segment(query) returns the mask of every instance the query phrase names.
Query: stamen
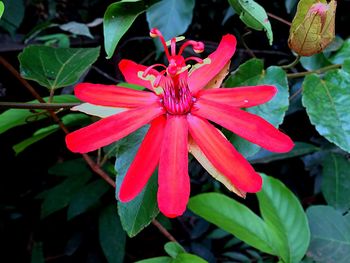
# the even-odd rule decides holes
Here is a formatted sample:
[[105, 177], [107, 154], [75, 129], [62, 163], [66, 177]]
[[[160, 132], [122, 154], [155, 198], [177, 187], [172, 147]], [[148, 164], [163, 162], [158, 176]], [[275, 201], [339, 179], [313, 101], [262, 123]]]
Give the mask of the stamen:
[[148, 67], [144, 72], [142, 76], [142, 77], [146, 77], [148, 75], [149, 71], [156, 67], [162, 67], [166, 69], [167, 67], [165, 65], [161, 64], [155, 64], [153, 65]]
[[172, 56], [176, 56], [176, 38], [172, 38], [171, 41], [171, 54]]
[[189, 57], [185, 59], [185, 62], [192, 60], [197, 62], [198, 63], [203, 63], [203, 59], [196, 57]]
[[190, 45], [192, 46], [194, 52], [199, 53], [203, 52], [204, 50], [204, 44], [201, 42], [194, 41], [192, 40], [188, 40], [190, 41], [186, 41], [181, 47], [178, 54], [180, 56], [186, 47]]
[[170, 57], [169, 51], [167, 47], [166, 42], [163, 36], [160, 31], [156, 28], [152, 28], [150, 31], [150, 36], [153, 38], [159, 37], [160, 40], [164, 48], [165, 53], [168, 59], [169, 61], [171, 56]]

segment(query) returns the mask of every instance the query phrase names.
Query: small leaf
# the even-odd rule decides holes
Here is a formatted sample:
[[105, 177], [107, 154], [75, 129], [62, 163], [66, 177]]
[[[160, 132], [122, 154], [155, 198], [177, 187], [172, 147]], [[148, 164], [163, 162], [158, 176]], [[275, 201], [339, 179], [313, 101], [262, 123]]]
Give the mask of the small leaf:
[[[9, 109], [0, 114], [0, 134], [3, 133], [12, 128], [26, 124], [43, 119], [48, 117], [48, 114], [43, 114], [46, 112], [42, 110], [36, 110], [35, 112], [25, 109]], [[59, 103], [80, 102], [75, 96], [71, 95], [58, 95], [53, 98], [53, 103]], [[29, 101], [29, 103], [38, 103], [38, 101], [34, 100], [33, 101]], [[47, 102], [48, 97], [43, 99]]]
[[330, 141], [334, 143], [344, 150], [350, 152], [350, 129], [348, 128], [350, 124], [350, 117], [349, 113], [350, 103], [350, 94], [347, 89], [350, 85], [350, 74], [349, 74], [342, 70], [328, 71], [323, 78], [313, 74], [306, 77], [303, 83], [303, 95], [302, 102], [305, 107], [311, 122], [320, 134]]
[[91, 39], [95, 38], [91, 35], [89, 28], [86, 24], [75, 22], [76, 21], [72, 21], [65, 24], [60, 25], [59, 27], [61, 30], [69, 32], [75, 35], [85, 36], [91, 38]]
[[158, 257], [146, 259], [134, 262], [137, 263], [172, 263], [172, 259], [173, 258], [164, 256], [162, 257]]
[[97, 116], [103, 118], [120, 113], [121, 112], [127, 110], [123, 108], [110, 107], [97, 105], [96, 105], [88, 103], [83, 103], [79, 105], [72, 108], [71, 110], [73, 111], [77, 111], [85, 113], [90, 115]]
[[322, 188], [322, 192], [328, 204], [339, 210], [343, 212], [347, 211], [350, 207], [350, 194], [349, 196], [350, 188], [350, 163], [348, 159], [339, 154], [329, 153], [323, 161], [323, 171]]
[[163, 0], [154, 4], [147, 10], [146, 14], [148, 23], [150, 28], [158, 28], [162, 33], [166, 41], [172, 38], [182, 34], [186, 31], [192, 20], [193, 10], [195, 2], [194, 0]]
[[131, 26], [132, 24], [139, 15], [145, 11], [145, 7], [143, 1], [139, 0], [121, 0], [123, 1], [113, 3], [109, 5], [104, 15], [104, 20], [103, 24], [104, 28], [104, 34], [105, 50], [107, 54], [107, 58], [111, 58], [113, 54], [118, 43], [122, 37]]
[[229, 2], [232, 7], [239, 16], [242, 21], [249, 27], [256, 30], [265, 30], [267, 36], [269, 40], [269, 44], [272, 45], [273, 39], [273, 34], [269, 20], [266, 12], [263, 7], [259, 5], [259, 4], [252, 0], [229, 0]]
[[109, 263], [123, 262], [125, 250], [126, 238], [125, 233], [122, 228], [120, 222], [118, 215], [116, 205], [110, 205], [104, 209], [101, 213], [99, 219], [99, 238], [102, 249], [106, 258]]
[[184, 253], [186, 252], [185, 250], [179, 243], [175, 242], [169, 242], [164, 245], [164, 249], [168, 255], [172, 257], [172, 258], [176, 258], [180, 253]]
[[335, 64], [343, 64], [345, 60], [349, 58], [350, 56], [350, 39], [348, 39], [344, 41], [340, 49], [333, 55], [329, 58], [330, 61]]
[[[139, 233], [142, 229], [149, 225], [159, 212], [157, 201], [157, 177], [155, 172], [147, 184], [144, 190], [136, 197], [131, 201], [126, 203], [120, 202], [118, 204], [118, 210], [123, 228], [131, 238], [132, 237]], [[121, 184], [126, 173], [147, 131], [148, 127], [144, 127], [124, 138], [116, 143], [116, 158], [115, 169], [118, 173], [116, 184], [116, 197], [118, 195]]]
[[4, 12], [5, 6], [4, 8], [4, 4], [1, 0], [0, 3], [0, 20]]
[[324, 263], [332, 262], [343, 263], [349, 263], [350, 247], [350, 224], [346, 217], [341, 214], [340, 212], [329, 206], [320, 206], [312, 206], [307, 209], [307, 214], [311, 232], [311, 243], [307, 255], [312, 258], [317, 262]]
[[82, 75], [97, 59], [99, 55], [100, 48], [57, 48], [46, 46], [41, 46], [34, 45], [26, 47], [19, 55], [20, 67], [21, 74], [24, 78], [36, 81], [41, 85], [46, 87], [51, 90], [71, 85], [77, 82]]
[[69, 220], [87, 211], [94, 205], [97, 204], [101, 196], [102, 196], [111, 188], [105, 181], [101, 180], [97, 180], [86, 185], [81, 188], [73, 197], [69, 205], [67, 213], [67, 219]]
[[4, 12], [3, 16], [0, 21], [0, 27], [4, 28], [7, 31], [12, 35], [14, 35], [17, 29], [21, 24], [23, 20], [25, 12], [25, 5], [23, 0], [2, 0], [3, 4], [6, 8], [6, 12]]
[[41, 242], [35, 242], [33, 245], [31, 253], [31, 263], [44, 263], [45, 261], [45, 259], [43, 253], [43, 246]]
[[312, 70], [316, 70], [321, 68], [327, 66], [331, 65], [330, 61], [325, 57], [324, 53], [319, 53], [311, 56], [305, 57], [301, 57], [300, 62], [304, 69], [311, 71]]
[[311, 144], [300, 142], [295, 142], [295, 146], [294, 147], [290, 152], [286, 153], [275, 153], [262, 149], [256, 154], [253, 156], [248, 158], [249, 162], [254, 163], [268, 163], [274, 161], [281, 160], [289, 158], [293, 158], [299, 156], [305, 155], [319, 150], [321, 149]]
[[[286, 73], [280, 67], [272, 66], [264, 70], [262, 60], [252, 59], [243, 64], [229, 77], [225, 83], [225, 87], [234, 87], [267, 84], [273, 85], [277, 87], [278, 91], [274, 98], [267, 103], [254, 107], [245, 109], [249, 112], [260, 116], [272, 124], [277, 127], [283, 120], [289, 105], [288, 96], [289, 98], [288, 83]], [[252, 156], [259, 151], [260, 147], [247, 141], [240, 137], [232, 134], [230, 141], [234, 144], [238, 151], [246, 157]]]

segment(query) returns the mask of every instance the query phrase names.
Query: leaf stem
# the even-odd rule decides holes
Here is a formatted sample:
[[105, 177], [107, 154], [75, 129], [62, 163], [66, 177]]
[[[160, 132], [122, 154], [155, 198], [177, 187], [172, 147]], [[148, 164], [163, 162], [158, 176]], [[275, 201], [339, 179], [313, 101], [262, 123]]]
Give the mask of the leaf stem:
[[0, 108], [7, 108], [26, 109], [39, 109], [50, 110], [65, 109], [69, 109], [75, 106], [80, 105], [80, 103], [28, 103], [10, 102], [0, 102]]
[[285, 24], [289, 26], [293, 25], [292, 24], [292, 23], [278, 16], [271, 13], [267, 12], [267, 15], [272, 18]]
[[308, 71], [304, 72], [292, 73], [287, 74], [287, 77], [290, 78], [296, 78], [303, 77], [307, 75], [314, 74], [312, 73], [320, 74], [327, 71], [334, 69], [336, 69], [341, 68], [342, 64], [334, 64], [316, 70]]
[[282, 65], [281, 68], [286, 70], [287, 69], [291, 68], [298, 64], [300, 60], [301, 56], [299, 55], [298, 54], [294, 61], [289, 64], [285, 65]]

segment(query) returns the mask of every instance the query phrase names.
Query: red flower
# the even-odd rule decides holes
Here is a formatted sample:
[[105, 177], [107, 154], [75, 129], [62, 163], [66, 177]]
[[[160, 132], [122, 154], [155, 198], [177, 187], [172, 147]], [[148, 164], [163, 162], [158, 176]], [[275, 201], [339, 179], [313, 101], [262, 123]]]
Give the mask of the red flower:
[[[222, 182], [231, 190], [242, 196], [247, 192], [258, 192], [262, 186], [262, 179], [245, 159], [210, 121], [218, 124], [246, 139], [268, 150], [275, 152], [288, 152], [293, 146], [291, 139], [260, 117], [239, 109], [243, 107], [252, 107], [269, 101], [277, 91], [274, 86], [266, 85], [235, 88], [218, 88], [226, 74], [222, 73], [228, 64], [235, 50], [236, 40], [233, 35], [224, 35], [216, 51], [204, 60], [195, 57], [183, 58], [182, 53], [186, 46], [191, 46], [195, 52], [203, 52], [204, 46], [202, 42], [186, 41], [176, 55], [176, 38], [171, 39], [171, 52], [167, 49], [166, 44], [159, 30], [151, 29], [151, 36], [160, 38], [169, 62], [168, 66], [158, 64], [148, 67], [126, 60], [120, 62], [119, 67], [127, 82], [144, 86], [151, 91], [138, 91], [117, 86], [86, 83], [78, 84], [75, 88], [75, 95], [82, 100], [92, 104], [127, 109], [67, 135], [66, 142], [69, 149], [74, 152], [84, 153], [92, 151], [109, 144], [122, 138], [149, 122], [151, 125], [123, 181], [119, 194], [120, 200], [126, 202], [139, 195], [158, 164], [158, 204], [161, 212], [170, 218], [181, 215], [186, 208], [190, 192], [190, 182], [188, 172], [188, 150], [192, 153], [212, 175]], [[188, 60], [199, 62], [189, 71]], [[164, 67], [162, 71], [156, 71], [154, 67]]]

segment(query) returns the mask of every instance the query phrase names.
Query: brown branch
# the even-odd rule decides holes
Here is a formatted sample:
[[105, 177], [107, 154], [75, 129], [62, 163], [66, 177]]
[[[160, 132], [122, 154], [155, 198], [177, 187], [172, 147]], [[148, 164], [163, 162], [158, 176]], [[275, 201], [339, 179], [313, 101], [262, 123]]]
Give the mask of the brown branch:
[[330, 65], [316, 70], [302, 72], [292, 73], [287, 74], [287, 77], [290, 78], [294, 78], [303, 77], [310, 74], [317, 73], [315, 74], [320, 74], [327, 71], [334, 69], [336, 69], [341, 68], [342, 64], [332, 64], [334, 65]]
[[50, 110], [65, 109], [69, 109], [75, 106], [80, 105], [80, 103], [27, 103], [9, 102], [0, 102], [0, 108], [7, 108], [26, 109], [39, 109]]
[[278, 16], [271, 13], [267, 12], [267, 15], [272, 18], [289, 26], [293, 25], [292, 24], [292, 23]]
[[[47, 104], [40, 95], [35, 90], [26, 80], [22, 78], [18, 71], [14, 68], [4, 59], [0, 55], [0, 62], [30, 91], [36, 99], [44, 104]], [[114, 188], [116, 187], [114, 180], [108, 176], [108, 174], [103, 171], [100, 166], [96, 163], [86, 154], [82, 154], [82, 157], [93, 171]], [[171, 241], [177, 242], [175, 238], [155, 219], [151, 223], [158, 228], [161, 233]], [[64, 132], [64, 133], [68, 134], [69, 132], [66, 126], [62, 122], [56, 114], [56, 113], [52, 111], [48, 111], [54, 120], [58, 123], [60, 127]]]

